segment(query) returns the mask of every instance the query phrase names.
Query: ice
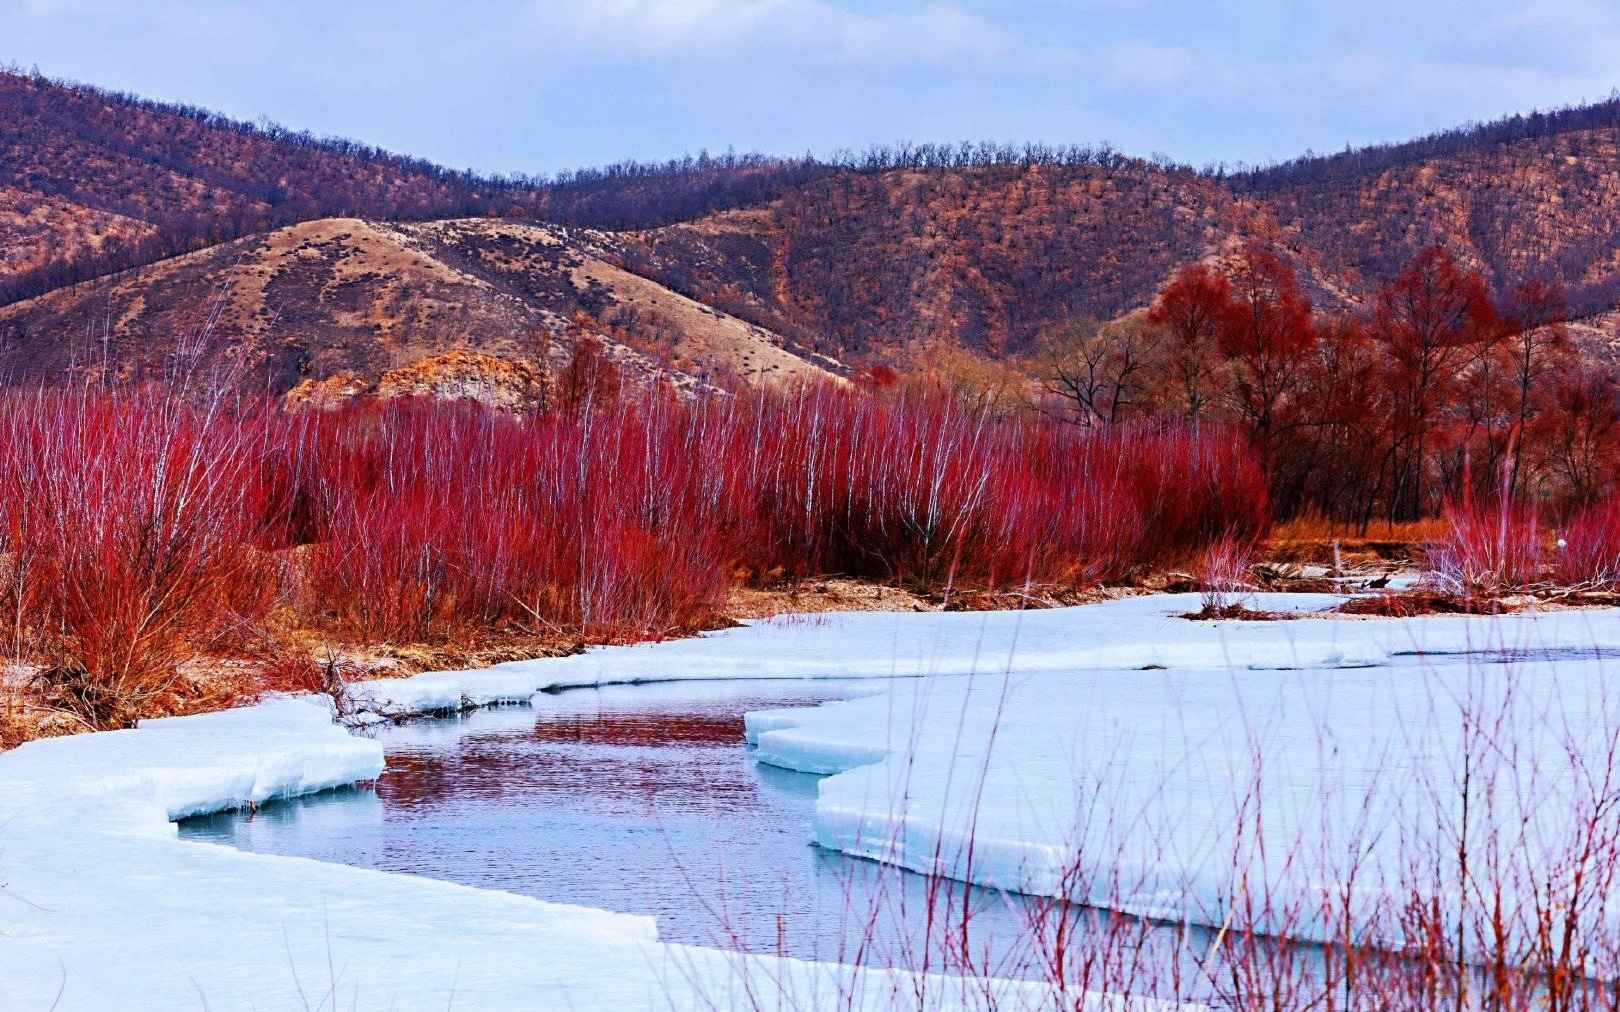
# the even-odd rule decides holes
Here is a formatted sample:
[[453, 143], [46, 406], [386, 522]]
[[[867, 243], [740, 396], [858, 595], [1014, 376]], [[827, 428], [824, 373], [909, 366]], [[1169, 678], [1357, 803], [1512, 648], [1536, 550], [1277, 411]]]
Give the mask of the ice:
[[[365, 683], [356, 691], [381, 693], [392, 706], [408, 705], [417, 689], [440, 705], [449, 705], [458, 691], [465, 699], [526, 697], [534, 692], [595, 685], [690, 679], [782, 678], [845, 679], [961, 675], [1011, 669], [1026, 673], [1096, 669], [1367, 666], [1384, 663], [1390, 656], [1556, 648], [1620, 650], [1620, 622], [1612, 610], [1561, 611], [1503, 616], [1435, 616], [1396, 620], [1309, 617], [1287, 622], [1190, 621], [1182, 616], [1202, 607], [1197, 594], [1141, 596], [1080, 607], [1025, 612], [961, 613], [825, 613], [759, 621], [683, 640], [590, 650], [574, 656], [505, 663], [482, 672], [455, 672]], [[1269, 594], [1250, 596], [1252, 606], [1271, 612], [1326, 612], [1345, 599], [1324, 594]]]
[[[0, 1009], [109, 1010], [444, 1010], [661, 1010], [755, 1008], [761, 1000], [798, 1008], [1051, 1008], [1055, 997], [1036, 986], [994, 982], [986, 986], [943, 978], [758, 957], [660, 944], [652, 919], [547, 903], [512, 894], [299, 859], [260, 855], [179, 839], [170, 820], [371, 779], [383, 768], [381, 747], [334, 724], [329, 700], [309, 697], [277, 699], [220, 714], [150, 721], [133, 730], [39, 741], [0, 755]], [[386, 703], [391, 707], [454, 699], [503, 698], [503, 675], [470, 679], [426, 678]], [[1142, 1005], [1088, 994], [1081, 1003], [1087, 1009], [1120, 1009]]]
[[[1430, 856], [1460, 742], [1458, 712], [1473, 705], [1500, 713], [1521, 758], [1500, 774], [1497, 816], [1524, 818], [1511, 860], [1541, 860], [1584, 802], [1568, 758], [1602, 752], [1593, 736], [1612, 714], [1608, 653], [1620, 650], [1620, 612], [1612, 609], [1484, 618], [1188, 622], [1198, 598], [1183, 594], [1024, 614], [839, 614], [759, 622], [693, 639], [353, 686], [357, 706], [377, 718], [528, 698], [533, 692], [573, 685], [672, 679], [904, 677], [864, 696], [810, 709], [752, 714], [747, 730], [766, 762], [825, 772], [815, 817], [815, 842], [854, 854], [1017, 888], [1104, 899], [1131, 910], [1214, 920], [1230, 895], [1234, 808], [1248, 804], [1250, 839], [1260, 832], [1284, 854], [1315, 852], [1330, 861], [1360, 847], [1376, 871], [1391, 854]], [[335, 725], [326, 699], [279, 699], [227, 713], [148, 722], [131, 731], [36, 742], [0, 756], [0, 1009], [657, 1009], [753, 1007], [762, 994], [791, 1007], [906, 1008], [922, 992], [925, 1007], [1038, 1007], [1053, 997], [1013, 985], [972, 986], [836, 967], [661, 945], [649, 920], [415, 878], [178, 841], [171, 819], [374, 778], [382, 766], [380, 747]], [[1254, 878], [1305, 895], [1322, 884], [1268, 864]], [[1253, 603], [1270, 611], [1325, 609], [1332, 597], [1266, 596]], [[1064, 876], [1077, 861], [1096, 877]]]
[[492, 670], [436, 672], [400, 679], [375, 679], [356, 683], [348, 688], [348, 704], [362, 723], [368, 720], [422, 714], [451, 712], [467, 708], [526, 701], [539, 689], [533, 677], [521, 671]]
[[[1525, 811], [1499, 801], [1494, 818], [1521, 821], [1542, 849], [1518, 846], [1514, 861], [1554, 860], [1565, 843], [1580, 778], [1604, 773], [1560, 761], [1570, 750], [1600, 756], [1613, 720], [1605, 690], [1612, 658], [1620, 658], [1620, 613], [1612, 609], [1383, 619], [1331, 615], [1341, 598], [1324, 595], [1251, 595], [1251, 608], [1302, 616], [1287, 621], [1189, 621], [1202, 602], [1194, 595], [1160, 595], [1040, 612], [978, 614], [829, 614], [770, 620], [679, 642], [599, 650], [568, 658], [502, 665], [497, 672], [524, 674], [536, 688], [674, 679], [860, 677], [899, 680], [878, 695], [802, 709], [750, 713], [746, 733], [764, 762], [833, 777], [822, 784], [815, 829], [817, 843], [847, 853], [1029, 892], [1056, 894], [1214, 925], [1226, 919], [1236, 846], [1251, 820], [1264, 827], [1264, 850], [1297, 858], [1267, 885], [1290, 910], [1307, 903], [1355, 864], [1365, 907], [1412, 883], [1398, 881], [1413, 853], [1437, 854], [1456, 803], [1450, 780], [1466, 711], [1489, 710], [1513, 729], [1525, 758], [1499, 777], [1506, 796], [1548, 800]], [[1555, 728], [1537, 703], [1558, 707], [1563, 723]]]
[[1254, 594], [1246, 601], [1258, 610], [1311, 616], [1292, 621], [1190, 621], [1183, 616], [1202, 607], [1197, 594], [1143, 596], [1078, 607], [1025, 612], [959, 613], [822, 613], [748, 622], [742, 626], [675, 641], [593, 649], [573, 656], [511, 662], [481, 670], [427, 673], [410, 678], [365, 680], [349, 688], [361, 721], [525, 700], [537, 692], [598, 685], [684, 680], [767, 679], [881, 679], [970, 674], [1007, 670], [1029, 673], [1098, 669], [1209, 668], [1298, 669], [1381, 665], [1394, 656], [1557, 650], [1620, 651], [1620, 622], [1612, 610], [1558, 611], [1501, 616], [1432, 616], [1397, 620], [1323, 616], [1345, 599], [1326, 594]]
[[334, 726], [324, 699], [280, 698], [251, 707], [192, 717], [145, 721], [138, 729], [33, 741], [0, 756], [0, 847], [4, 846], [7, 832], [35, 819], [59, 820], [62, 807], [77, 806], [110, 815], [131, 815], [137, 824], [148, 823], [167, 829], [167, 822], [193, 814], [231, 809], [373, 779], [383, 770], [383, 751], [377, 742], [351, 736]]
[[[1507, 616], [1341, 621], [1163, 623], [1164, 602], [1146, 599], [1083, 609], [1074, 626], [1114, 637], [1112, 644], [1078, 644], [1072, 655], [1094, 663], [1047, 671], [1039, 639], [1027, 667], [1024, 639], [1007, 651], [1014, 661], [969, 677], [899, 681], [881, 696], [748, 715], [748, 732], [761, 762], [833, 776], [821, 783], [815, 818], [816, 843], [846, 853], [994, 886], [1219, 927], [1241, 890], [1264, 896], [1277, 910], [1261, 918], [1261, 929], [1323, 939], [1334, 929], [1324, 908], [1348, 881], [1358, 886], [1348, 903], [1358, 918], [1370, 918], [1389, 900], [1427, 894], [1455, 919], [1458, 840], [1504, 886], [1509, 904], [1549, 869], [1567, 869], [1592, 812], [1617, 800], [1601, 788], [1620, 776], [1620, 690], [1614, 690], [1620, 612], [1605, 610]], [[1180, 637], [1157, 656], [1166, 666], [1136, 669], [1105, 664], [1133, 657], [1135, 636]], [[1462, 819], [1464, 759], [1472, 764], [1472, 825]]]

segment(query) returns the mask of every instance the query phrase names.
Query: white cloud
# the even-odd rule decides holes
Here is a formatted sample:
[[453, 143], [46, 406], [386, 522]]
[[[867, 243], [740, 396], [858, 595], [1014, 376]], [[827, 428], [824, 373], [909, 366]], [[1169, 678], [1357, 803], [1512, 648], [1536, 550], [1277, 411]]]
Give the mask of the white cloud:
[[1135, 83], [1156, 85], [1177, 84], [1186, 81], [1195, 70], [1197, 60], [1190, 51], [1180, 46], [1150, 44], [1135, 42], [1111, 46], [1101, 54], [1101, 62], [1111, 80], [1121, 83]]
[[1000, 29], [984, 19], [953, 5], [930, 5], [899, 13], [869, 14], [852, 11], [825, 0], [557, 0], [532, 6], [530, 24], [541, 45], [583, 47], [609, 55], [637, 58], [697, 58], [741, 54], [772, 54], [811, 59], [870, 63], [886, 61], [911, 64], [992, 57], [1007, 52], [1012, 44]]

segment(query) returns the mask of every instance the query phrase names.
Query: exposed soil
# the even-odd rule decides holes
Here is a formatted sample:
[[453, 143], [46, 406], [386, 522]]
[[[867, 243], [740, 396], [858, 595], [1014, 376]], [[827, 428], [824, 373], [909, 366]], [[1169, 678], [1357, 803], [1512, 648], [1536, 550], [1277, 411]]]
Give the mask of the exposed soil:
[[1186, 613], [1181, 617], [1197, 621], [1239, 620], [1246, 621], [1285, 621], [1306, 618], [1318, 613], [1299, 611], [1271, 611], [1252, 609], [1240, 603], [1222, 605], [1206, 605], [1198, 611]]

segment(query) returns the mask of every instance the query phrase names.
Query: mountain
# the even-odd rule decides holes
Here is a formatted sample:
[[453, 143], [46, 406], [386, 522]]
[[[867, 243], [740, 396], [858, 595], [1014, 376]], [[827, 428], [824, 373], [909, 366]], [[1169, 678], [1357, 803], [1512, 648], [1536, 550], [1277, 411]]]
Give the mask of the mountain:
[[740, 156], [690, 158], [654, 166], [630, 163], [574, 172], [549, 180], [479, 177], [340, 138], [319, 137], [270, 124], [245, 123], [199, 108], [150, 102], [130, 95], [0, 69], [0, 303], [15, 301], [73, 282], [284, 225], [324, 217], [356, 216], [388, 220], [426, 220], [478, 215], [531, 216], [573, 224], [611, 228], [663, 224], [776, 197], [785, 187], [831, 170], [813, 161]]
[[765, 207], [637, 233], [626, 244], [631, 269], [720, 308], [760, 323], [828, 354], [860, 357], [941, 341], [996, 355], [1023, 350], [1042, 327], [1077, 315], [1109, 317], [1147, 300], [1171, 268], [1214, 250], [1242, 230], [1232, 199], [1220, 183], [1186, 172], [1130, 166], [1000, 165], [947, 170], [901, 169], [877, 173], [844, 172], [798, 188]]
[[481, 179], [350, 142], [233, 121], [205, 110], [148, 102], [129, 96], [13, 73], [0, 73], [0, 237], [6, 250], [4, 270], [12, 298], [83, 277], [70, 266], [97, 260], [96, 268], [128, 266], [285, 223], [325, 216], [361, 213], [392, 219], [417, 219], [483, 213], [526, 196], [521, 186]]
[[961, 346], [991, 357], [1026, 351], [1045, 327], [1079, 316], [1108, 318], [1146, 304], [1173, 269], [1261, 238], [1293, 262], [1318, 307], [1353, 308], [1425, 246], [1440, 243], [1503, 290], [1530, 276], [1566, 284], [1583, 341], [1612, 346], [1620, 298], [1620, 100], [1473, 125], [1419, 139], [1259, 169], [1194, 169], [1093, 148], [908, 145], [833, 162], [741, 156], [613, 166], [551, 178], [480, 178], [367, 147], [24, 75], [0, 73], [0, 367], [13, 376], [54, 376], [67, 369], [137, 372], [158, 368], [188, 336], [206, 335], [207, 353], [254, 384], [285, 392], [331, 379], [366, 387], [420, 360], [457, 353], [456, 376], [484, 356], [554, 365], [584, 333], [598, 336], [630, 370], [674, 372], [690, 383], [839, 373], [864, 360], [902, 363], [926, 345]]
[[1043, 327], [1074, 315], [1106, 319], [1148, 302], [1171, 269], [1257, 238], [1273, 244], [1295, 263], [1318, 307], [1355, 307], [1427, 245], [1441, 244], [1504, 291], [1530, 276], [1564, 282], [1578, 314], [1600, 314], [1620, 304], [1620, 100], [1506, 129], [1500, 124], [1386, 149], [1301, 161], [1262, 172], [1222, 175], [1142, 162], [1001, 165], [838, 173], [798, 187], [761, 209], [724, 214], [637, 234], [633, 270], [833, 354], [855, 356], [942, 339], [994, 354], [1025, 349]]
[[[194, 345], [198, 353], [187, 366], [230, 375], [243, 386], [283, 393], [327, 379], [367, 388], [388, 381], [389, 372], [470, 348], [498, 360], [562, 367], [581, 331], [601, 339], [609, 356], [633, 374], [671, 373], [684, 385], [729, 379], [756, 382], [827, 375], [838, 363], [795, 352], [776, 334], [703, 305], [616, 265], [616, 238], [607, 233], [479, 218], [408, 224], [331, 217], [231, 241], [0, 308], [0, 366], [11, 379], [39, 379], [84, 372], [159, 376], [172, 366], [177, 346]], [[451, 359], [465, 370], [471, 360]]]

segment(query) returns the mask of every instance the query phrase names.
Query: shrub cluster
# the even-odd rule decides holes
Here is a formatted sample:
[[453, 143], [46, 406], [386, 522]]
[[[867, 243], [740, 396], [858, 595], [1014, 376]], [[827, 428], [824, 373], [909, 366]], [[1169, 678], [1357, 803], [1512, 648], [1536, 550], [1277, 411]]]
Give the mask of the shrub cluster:
[[818, 388], [684, 403], [662, 392], [622, 392], [551, 413], [512, 417], [464, 405], [399, 402], [359, 404], [328, 412], [291, 412], [263, 403], [197, 407], [160, 392], [14, 392], [0, 396], [0, 609], [9, 658], [38, 670], [56, 698], [94, 727], [124, 725], [183, 689], [184, 662], [211, 653], [229, 653], [273, 613], [339, 637], [368, 643], [434, 641], [502, 625], [586, 641], [652, 638], [694, 630], [720, 619], [731, 582], [845, 574], [939, 589], [955, 584], [1087, 583], [1122, 579], [1188, 558], [1213, 539], [1257, 537], [1268, 521], [1263, 477], [1241, 439], [1215, 427], [1088, 430], [1039, 419], [1004, 417], [940, 394], [880, 396], [844, 389]]

